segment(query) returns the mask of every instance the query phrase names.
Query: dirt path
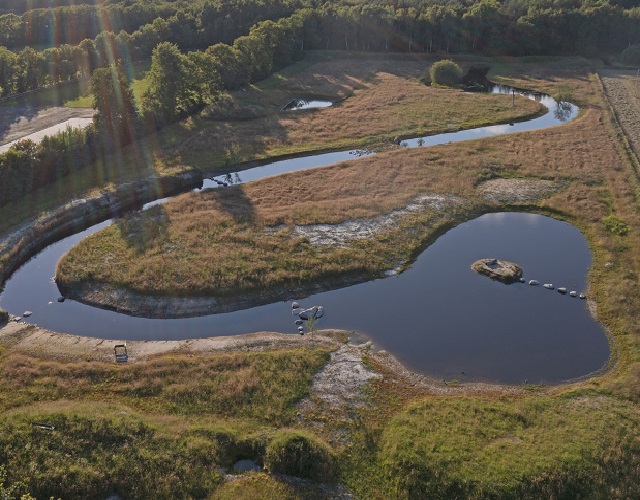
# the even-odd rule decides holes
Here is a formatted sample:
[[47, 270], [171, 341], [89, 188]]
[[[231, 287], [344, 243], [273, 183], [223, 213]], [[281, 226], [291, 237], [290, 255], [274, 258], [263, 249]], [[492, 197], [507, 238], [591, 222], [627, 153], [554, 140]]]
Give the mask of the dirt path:
[[95, 110], [88, 108], [71, 108], [59, 106], [51, 106], [45, 107], [29, 104], [21, 104], [14, 106], [6, 106], [0, 107], [0, 145], [4, 145], [26, 136], [31, 135], [72, 119], [83, 118], [90, 118], [94, 115]]
[[198, 354], [246, 351], [263, 351], [275, 349], [291, 349], [309, 347], [336, 348], [330, 360], [315, 377], [310, 397], [300, 403], [300, 409], [305, 413], [329, 407], [347, 413], [365, 402], [363, 391], [369, 381], [382, 378], [382, 374], [372, 367], [371, 362], [383, 368], [385, 380], [407, 386], [418, 387], [431, 394], [518, 394], [524, 392], [522, 387], [480, 383], [464, 383], [449, 382], [413, 372], [405, 368], [400, 361], [387, 351], [381, 350], [370, 342], [359, 344], [355, 338], [350, 338], [350, 333], [342, 330], [319, 330], [313, 336], [263, 332], [231, 336], [171, 341], [132, 341], [110, 340], [52, 332], [24, 322], [16, 322], [14, 316], [11, 321], [0, 328], [0, 344], [32, 356], [63, 361], [92, 361], [115, 362], [114, 347], [119, 344], [126, 344], [129, 363], [143, 362], [152, 356], [164, 354]]
[[600, 72], [601, 79], [604, 87], [606, 96], [614, 110], [622, 128], [628, 138], [636, 156], [640, 158], [640, 82], [638, 81], [636, 71], [622, 71], [606, 70]]

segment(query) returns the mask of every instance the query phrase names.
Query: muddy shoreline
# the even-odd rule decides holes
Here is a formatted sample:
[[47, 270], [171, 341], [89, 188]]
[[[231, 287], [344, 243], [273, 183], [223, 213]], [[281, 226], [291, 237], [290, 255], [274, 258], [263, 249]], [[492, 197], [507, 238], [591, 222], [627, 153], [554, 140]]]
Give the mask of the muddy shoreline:
[[[296, 300], [323, 292], [359, 284], [385, 276], [385, 269], [375, 274], [348, 274], [329, 277], [319, 282], [300, 284], [286, 284], [279, 288], [250, 290], [234, 295], [212, 295], [168, 296], [131, 290], [108, 283], [94, 281], [68, 284], [59, 281], [58, 286], [64, 297], [94, 307], [118, 312], [132, 316], [150, 319], [177, 319], [232, 312], [281, 301]], [[391, 220], [396, 227], [399, 217], [426, 209], [435, 211], [438, 216], [430, 221], [432, 227], [425, 239], [419, 243], [408, 261], [401, 263], [395, 271], [400, 272], [411, 264], [424, 250], [449, 229], [486, 213], [515, 210], [539, 212], [540, 208], [518, 203], [535, 201], [561, 189], [564, 185], [555, 185], [552, 190], [547, 183], [532, 179], [504, 179], [498, 184], [493, 180], [486, 183], [486, 189], [481, 189], [486, 202], [478, 204], [472, 201], [445, 195], [424, 195], [413, 201], [403, 209], [373, 218], [388, 230]], [[466, 206], [464, 210], [451, 214], [448, 210], [455, 205], [459, 209]], [[439, 207], [431, 206], [434, 199], [438, 199]], [[501, 202], [493, 201], [496, 196], [501, 197]], [[337, 229], [342, 225], [336, 224]]]
[[30, 324], [11, 322], [0, 326], [0, 342], [13, 350], [42, 358], [70, 362], [90, 361], [99, 362], [115, 362], [114, 346], [126, 343], [128, 358], [127, 363], [143, 363], [150, 358], [164, 354], [203, 355], [233, 352], [305, 348], [330, 348], [349, 352], [353, 362], [346, 363], [341, 357], [333, 357], [322, 370], [332, 372], [332, 378], [351, 380], [355, 370], [372, 374], [353, 387], [346, 387], [342, 384], [338, 395], [329, 395], [333, 403], [340, 404], [346, 402], [350, 404], [370, 378], [384, 378], [384, 382], [393, 382], [412, 387], [419, 387], [433, 394], [525, 394], [526, 388], [499, 384], [450, 382], [410, 371], [388, 351], [378, 349], [370, 342], [364, 342], [352, 336], [352, 332], [340, 330], [320, 330], [312, 335], [285, 334], [274, 332], [261, 332], [238, 335], [174, 341], [132, 341], [108, 340], [92, 337], [53, 332]]

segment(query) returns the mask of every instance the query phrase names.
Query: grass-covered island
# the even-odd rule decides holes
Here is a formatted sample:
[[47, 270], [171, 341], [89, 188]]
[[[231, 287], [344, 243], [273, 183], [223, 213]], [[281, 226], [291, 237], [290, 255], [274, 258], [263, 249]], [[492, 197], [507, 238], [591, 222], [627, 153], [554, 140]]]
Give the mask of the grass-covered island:
[[[505, 386], [432, 379], [408, 371], [389, 354], [349, 338], [349, 332], [323, 331], [304, 336], [263, 333], [224, 338], [128, 343], [129, 362], [113, 362], [113, 341], [92, 339], [90, 325], [82, 338], [10, 321], [0, 332], [0, 483], [11, 499], [26, 491], [39, 498], [149, 498], [339, 498], [351, 493], [358, 498], [630, 498], [640, 497], [640, 361], [638, 263], [640, 256], [637, 161], [624, 132], [634, 121], [618, 121], [612, 105], [638, 112], [630, 99], [607, 100], [612, 88], [630, 92], [633, 87], [598, 71], [599, 63], [581, 58], [487, 59], [491, 79], [553, 94], [568, 91], [582, 112], [572, 123], [549, 129], [413, 150], [394, 146], [391, 139], [510, 121], [540, 112], [535, 102], [509, 96], [469, 95], [420, 83], [429, 62], [398, 57], [330, 58], [325, 53], [299, 63], [246, 90], [230, 93], [224, 109], [231, 114], [217, 122], [212, 109], [165, 128], [143, 142], [127, 146], [133, 158], [146, 158], [145, 172], [174, 172], [195, 169], [221, 171], [235, 162], [297, 152], [367, 146], [383, 150], [378, 154], [329, 167], [288, 174], [223, 189], [186, 193], [140, 214], [128, 215], [72, 249], [59, 264], [57, 279], [65, 292], [111, 308], [109, 290], [128, 290], [132, 300], [121, 309], [134, 311], [137, 297], [220, 297], [225, 307], [256, 292], [319, 283], [329, 287], [379, 276], [386, 269], [409, 266], [418, 254], [447, 228], [485, 212], [512, 210], [542, 213], [570, 221], [584, 232], [593, 253], [588, 294], [593, 313], [608, 331], [613, 359], [601, 372], [560, 386]], [[48, 195], [18, 203], [0, 219], [4, 236], [63, 199], [61, 184], [53, 184]], [[370, 237], [314, 240], [305, 229], [317, 224], [343, 225], [354, 220], [373, 228]], [[344, 98], [338, 106], [295, 113], [277, 112], [288, 96]], [[241, 475], [231, 474], [235, 461], [248, 458], [267, 469]], [[75, 188], [74, 197], [96, 193], [99, 178]], [[127, 179], [129, 165], [116, 155], [114, 172]]]
[[[202, 119], [166, 134], [183, 161], [201, 168], [214, 168], [221, 151], [232, 150], [239, 160], [303, 151], [364, 147], [382, 149], [377, 156], [325, 168], [290, 174], [233, 187], [183, 195], [143, 213], [127, 216], [73, 248], [59, 264], [56, 280], [66, 296], [144, 316], [200, 314], [204, 311], [179, 305], [167, 306], [174, 297], [214, 297], [213, 310], [223, 311], [281, 298], [284, 290], [314, 287], [320, 282], [326, 287], [369, 279], [387, 269], [407, 264], [434, 230], [490, 208], [475, 188], [483, 171], [470, 166], [471, 174], [457, 186], [453, 168], [441, 164], [449, 155], [444, 148], [427, 154], [404, 150], [393, 143], [395, 137], [426, 135], [530, 118], [542, 113], [540, 104], [520, 96], [463, 93], [458, 89], [428, 87], [420, 79], [428, 69], [428, 62], [387, 58], [318, 60], [311, 58], [247, 91], [233, 94], [239, 109], [261, 105], [263, 115], [252, 120], [213, 122]], [[304, 231], [318, 224], [337, 224], [354, 220], [366, 221], [401, 210], [427, 192], [446, 196], [445, 204], [425, 203], [422, 211], [402, 217], [374, 232], [376, 238], [335, 243], [315, 243], [304, 238]], [[341, 101], [333, 107], [286, 113], [264, 103], [287, 103], [287, 96], [304, 93]], [[211, 312], [212, 300], [200, 302]], [[208, 165], [201, 162], [203, 155], [211, 161]]]

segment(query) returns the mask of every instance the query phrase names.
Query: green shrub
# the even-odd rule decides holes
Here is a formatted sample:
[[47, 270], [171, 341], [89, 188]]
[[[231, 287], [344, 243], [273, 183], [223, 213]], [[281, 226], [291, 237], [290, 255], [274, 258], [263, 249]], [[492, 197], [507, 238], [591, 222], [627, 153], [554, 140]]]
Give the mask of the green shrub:
[[[123, 498], [206, 498], [223, 481], [218, 469], [219, 463], [215, 442], [208, 446], [201, 440], [184, 439], [178, 442], [174, 439], [155, 435], [155, 431], [142, 422], [132, 419], [118, 419], [90, 418], [57, 414], [40, 414], [0, 423], [0, 464], [5, 464], [7, 484], [19, 486], [19, 481], [28, 477], [28, 493], [37, 498], [58, 498], [71, 499], [104, 498], [116, 494]], [[30, 424], [34, 421], [49, 423], [55, 428], [49, 431]]]
[[630, 65], [636, 66], [640, 66], [640, 45], [636, 44], [637, 45], [632, 45], [628, 47], [621, 52], [621, 59], [623, 63]]
[[0, 308], [0, 324], [2, 324], [8, 322], [9, 316], [8, 312]]
[[447, 86], [455, 86], [461, 82], [463, 74], [462, 69], [457, 64], [450, 60], [442, 60], [432, 65], [430, 69], [430, 74], [431, 82], [437, 84]]
[[267, 447], [265, 458], [265, 465], [270, 472], [290, 475], [317, 480], [327, 480], [331, 478], [333, 473], [333, 455], [326, 444], [311, 434], [299, 431], [280, 431], [271, 441]]
[[625, 222], [613, 214], [603, 218], [602, 221], [609, 231], [613, 234], [621, 236], [624, 236], [628, 234], [630, 230], [630, 226]]

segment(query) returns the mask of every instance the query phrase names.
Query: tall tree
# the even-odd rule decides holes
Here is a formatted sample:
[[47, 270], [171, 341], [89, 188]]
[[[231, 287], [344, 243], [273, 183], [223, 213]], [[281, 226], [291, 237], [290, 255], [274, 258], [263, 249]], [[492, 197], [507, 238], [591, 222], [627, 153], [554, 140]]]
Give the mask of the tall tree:
[[123, 70], [114, 66], [95, 69], [91, 79], [91, 91], [93, 95], [93, 106], [98, 112], [96, 120], [99, 130], [117, 145], [130, 143], [133, 137], [136, 114], [134, 96], [129, 82]]
[[13, 92], [13, 78], [14, 68], [16, 64], [17, 57], [13, 52], [4, 47], [0, 46], [0, 96], [5, 96]]
[[152, 62], [148, 77], [149, 81], [149, 88], [144, 92], [142, 105], [145, 116], [152, 118], [156, 125], [162, 125], [174, 121], [178, 115], [179, 109], [189, 101], [189, 91], [187, 66], [185, 62], [185, 57], [180, 52], [176, 45], [166, 42], [162, 42], [153, 51]]

